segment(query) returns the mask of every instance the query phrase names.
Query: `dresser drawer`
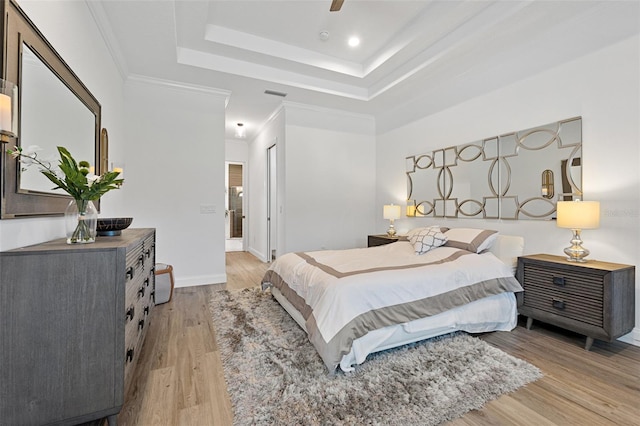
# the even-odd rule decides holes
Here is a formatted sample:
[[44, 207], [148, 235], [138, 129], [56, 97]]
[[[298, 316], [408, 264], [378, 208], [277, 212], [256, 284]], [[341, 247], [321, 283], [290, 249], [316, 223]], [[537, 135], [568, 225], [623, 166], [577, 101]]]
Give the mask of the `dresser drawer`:
[[126, 307], [132, 314], [125, 316], [125, 357], [124, 380], [126, 389], [132, 381], [132, 375], [141, 352], [145, 336], [150, 324], [151, 314], [154, 304], [155, 280], [155, 233], [151, 233], [137, 246], [131, 249], [131, 253], [127, 253], [127, 263], [132, 269], [127, 269]]

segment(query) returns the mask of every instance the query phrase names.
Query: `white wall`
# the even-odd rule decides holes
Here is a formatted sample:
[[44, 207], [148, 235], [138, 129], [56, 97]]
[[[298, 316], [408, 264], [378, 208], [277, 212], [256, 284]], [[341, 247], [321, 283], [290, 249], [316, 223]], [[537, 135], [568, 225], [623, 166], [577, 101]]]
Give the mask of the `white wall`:
[[260, 259], [267, 261], [267, 179], [267, 148], [276, 142], [277, 150], [277, 255], [293, 251], [305, 251], [323, 249], [336, 249], [366, 246], [367, 236], [374, 227], [375, 193], [375, 125], [372, 117], [288, 102], [284, 103], [250, 145], [249, 162], [250, 166], [249, 181], [251, 192], [249, 207], [249, 250]]
[[[110, 140], [110, 152], [114, 155], [119, 155], [125, 148], [123, 80], [116, 67], [86, 3], [81, 1], [42, 1], [20, 0], [20, 6], [102, 105], [102, 126], [108, 129]], [[59, 238], [65, 235], [63, 217], [47, 218], [8, 219], [0, 221], [0, 251]], [[122, 211], [122, 200], [127, 188], [116, 191], [110, 191], [101, 201], [101, 217], [114, 217]]]
[[372, 117], [290, 103], [285, 103], [286, 117], [286, 131], [284, 161], [286, 165], [285, 241], [284, 252], [366, 247], [368, 235], [374, 227], [375, 195], [375, 124]]
[[225, 141], [225, 161], [229, 162], [248, 163], [248, 142], [244, 140], [234, 139], [230, 139]]
[[[393, 201], [405, 204], [406, 196], [405, 157], [426, 152], [431, 149], [457, 145], [506, 132], [524, 129], [575, 116], [583, 117], [583, 187], [585, 199], [601, 201], [601, 223], [599, 229], [583, 231], [584, 245], [592, 252], [589, 258], [640, 266], [640, 174], [639, 170], [640, 112], [640, 40], [638, 36], [491, 93], [465, 102], [379, 136], [377, 143], [377, 204]], [[541, 252], [562, 255], [563, 248], [569, 245], [571, 231], [557, 228], [553, 221], [454, 219], [407, 218], [396, 221], [396, 227], [403, 230], [429, 223], [439, 223], [449, 226], [470, 226], [497, 229], [504, 233], [524, 236], [526, 241], [525, 253], [529, 254]], [[622, 338], [640, 345], [640, 285], [636, 277], [636, 327], [634, 333]], [[381, 218], [376, 226], [382, 232], [387, 224]]]
[[126, 129], [130, 141], [126, 153], [125, 185], [128, 189], [125, 202], [128, 215], [134, 216], [133, 227], [156, 227], [156, 261], [173, 265], [176, 285], [181, 286], [226, 282], [224, 242], [225, 150], [224, 128], [225, 104], [228, 93], [164, 82], [136, 79], [127, 82], [126, 109]]

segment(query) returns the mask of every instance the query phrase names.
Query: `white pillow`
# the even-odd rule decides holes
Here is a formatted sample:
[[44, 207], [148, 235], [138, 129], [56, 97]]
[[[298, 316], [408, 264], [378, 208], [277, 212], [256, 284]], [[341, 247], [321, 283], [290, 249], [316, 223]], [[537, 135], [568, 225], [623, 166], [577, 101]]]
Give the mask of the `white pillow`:
[[493, 230], [466, 228], [453, 228], [446, 231], [445, 234], [447, 238], [446, 246], [466, 250], [472, 252], [479, 253], [490, 248], [495, 241], [498, 235], [498, 231]]
[[446, 235], [441, 232], [439, 226], [432, 226], [434, 227], [423, 228], [412, 233], [409, 240], [414, 247], [415, 253], [419, 255], [423, 254], [434, 248], [441, 246], [446, 243], [447, 239]]

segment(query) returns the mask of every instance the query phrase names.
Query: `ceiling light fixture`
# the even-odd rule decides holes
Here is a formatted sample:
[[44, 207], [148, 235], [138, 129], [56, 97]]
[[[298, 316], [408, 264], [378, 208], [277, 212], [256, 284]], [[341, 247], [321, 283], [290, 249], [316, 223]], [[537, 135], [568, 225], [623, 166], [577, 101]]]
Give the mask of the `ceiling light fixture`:
[[326, 41], [329, 37], [329, 32], [327, 31], [321, 31], [319, 34], [319, 39], [323, 41]]
[[358, 37], [354, 36], [353, 36], [349, 38], [348, 43], [350, 47], [356, 47], [360, 44], [360, 40]]
[[237, 123], [236, 130], [235, 134], [236, 138], [245, 138], [245, 131], [244, 124], [242, 123]]

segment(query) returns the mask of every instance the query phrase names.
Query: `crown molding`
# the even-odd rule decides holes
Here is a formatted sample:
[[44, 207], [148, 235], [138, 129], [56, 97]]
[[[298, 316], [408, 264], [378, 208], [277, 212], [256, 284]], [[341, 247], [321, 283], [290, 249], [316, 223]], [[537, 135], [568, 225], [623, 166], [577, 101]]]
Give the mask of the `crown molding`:
[[177, 63], [256, 79], [314, 91], [358, 100], [369, 100], [368, 90], [362, 87], [310, 76], [295, 72], [218, 55], [187, 48], [177, 47]]
[[129, 73], [127, 63], [123, 56], [122, 51], [112, 29], [101, 2], [89, 0], [85, 0], [85, 2], [101, 35], [110, 54], [123, 80], [126, 80]]
[[160, 86], [166, 88], [177, 89], [183, 91], [189, 91], [204, 94], [217, 96], [225, 98], [225, 109], [228, 104], [232, 92], [227, 90], [213, 88], [205, 86], [169, 80], [161, 79], [135, 74], [132, 74], [127, 77], [126, 82], [134, 84], [142, 84]]

